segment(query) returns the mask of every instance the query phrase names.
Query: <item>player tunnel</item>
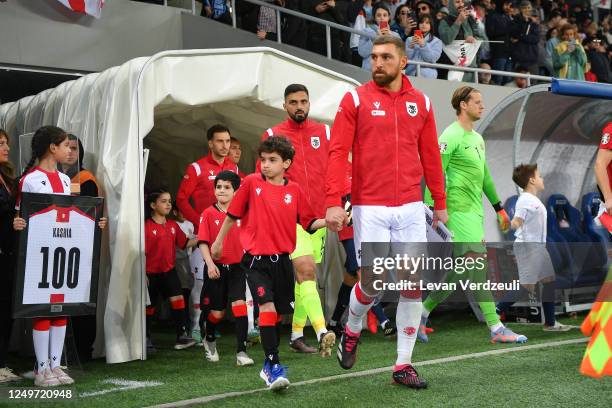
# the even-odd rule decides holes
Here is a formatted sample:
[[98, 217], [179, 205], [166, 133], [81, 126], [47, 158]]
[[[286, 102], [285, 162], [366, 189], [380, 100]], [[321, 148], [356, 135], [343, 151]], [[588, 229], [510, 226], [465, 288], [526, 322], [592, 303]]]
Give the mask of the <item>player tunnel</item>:
[[240, 165], [245, 172], [254, 169], [256, 148], [265, 129], [285, 119], [285, 113], [282, 106], [285, 86], [292, 83], [305, 83], [310, 91], [311, 106], [310, 118], [328, 123], [332, 121], [342, 96], [359, 84], [353, 80], [278, 51], [266, 48], [176, 51], [162, 52], [152, 57], [138, 58], [99, 73], [89, 74], [34, 96], [0, 106], [0, 124], [11, 136], [11, 161], [19, 163], [19, 136], [33, 132], [41, 126], [54, 124], [81, 137], [86, 153], [83, 165], [95, 173], [102, 186], [110, 225], [103, 238], [99, 288], [97, 354], [105, 353], [107, 362], [121, 362], [144, 358], [144, 303], [145, 299], [143, 223], [144, 188], [164, 187], [175, 193], [188, 164], [207, 154], [206, 129], [216, 123], [224, 123], [242, 143], [243, 155]]

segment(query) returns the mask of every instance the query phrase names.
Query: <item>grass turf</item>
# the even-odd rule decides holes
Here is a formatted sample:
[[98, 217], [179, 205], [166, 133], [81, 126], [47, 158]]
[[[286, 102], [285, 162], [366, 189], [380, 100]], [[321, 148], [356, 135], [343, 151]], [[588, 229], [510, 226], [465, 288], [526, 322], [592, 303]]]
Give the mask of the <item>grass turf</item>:
[[[543, 407], [563, 405], [585, 405], [587, 400], [592, 407], [612, 399], [612, 382], [608, 379], [598, 381], [580, 376], [577, 370], [586, 344], [579, 344], [517, 353], [423, 367], [418, 370], [430, 383], [430, 389], [417, 392], [390, 385], [390, 373], [291, 388], [282, 396], [266, 392], [215, 402], [213, 406], [284, 405], [299, 401], [300, 406], [341, 406], [404, 405], [412, 399], [420, 405], [429, 406], [537, 404]], [[118, 387], [101, 382], [110, 378], [138, 381], [158, 381], [164, 385], [79, 398], [71, 403], [23, 403], [19, 406], [79, 406], [108, 408], [139, 407], [229, 392], [262, 388], [263, 383], [258, 376], [263, 355], [260, 345], [247, 350], [257, 363], [254, 367], [235, 368], [235, 340], [232, 334], [233, 327], [225, 325], [222, 338], [217, 341], [222, 361], [215, 364], [205, 362], [202, 348], [172, 351], [173, 339], [170, 328], [162, 328], [166, 332], [153, 336], [159, 351], [149, 360], [110, 365], [100, 361], [85, 363], [83, 372], [72, 372], [76, 382], [74, 388], [79, 394]], [[417, 344], [413, 361], [420, 361], [510, 347], [516, 345], [493, 345], [488, 342], [488, 331], [485, 325], [476, 321], [469, 313], [455, 312], [431, 316], [435, 331], [427, 344]], [[289, 378], [293, 382], [347, 373], [339, 367], [334, 356], [325, 360], [316, 355], [298, 355], [288, 350], [288, 334], [284, 333], [281, 343], [281, 362], [289, 367]], [[391, 366], [395, 357], [395, 341], [364, 332], [354, 371]], [[562, 333], [543, 332], [540, 325], [510, 325], [514, 330], [528, 336], [530, 344], [582, 337], [578, 330]], [[23, 381], [13, 386], [31, 386], [31, 381]], [[579, 325], [581, 319], [563, 322]], [[311, 341], [315, 343], [312, 331], [307, 329]]]

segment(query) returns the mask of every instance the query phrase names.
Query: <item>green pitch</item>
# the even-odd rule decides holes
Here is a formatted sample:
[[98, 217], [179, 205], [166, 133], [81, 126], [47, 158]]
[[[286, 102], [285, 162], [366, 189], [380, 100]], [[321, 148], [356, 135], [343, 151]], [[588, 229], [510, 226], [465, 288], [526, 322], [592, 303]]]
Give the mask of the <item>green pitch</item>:
[[[405, 406], [433, 407], [448, 406], [552, 406], [607, 407], [612, 399], [612, 383], [611, 379], [595, 380], [581, 376], [577, 371], [585, 348], [583, 343], [566, 345], [429, 365], [418, 368], [419, 373], [431, 384], [427, 390], [415, 391], [392, 385], [389, 372], [290, 387], [286, 392], [275, 394], [268, 391], [221, 399], [207, 404], [214, 406], [318, 407]], [[112, 365], [98, 361], [85, 364], [82, 371], [70, 371], [76, 381], [73, 391], [82, 396], [71, 402], [19, 403], [24, 407], [46, 407], [63, 406], [112, 408], [139, 407], [227, 393], [261, 389], [264, 383], [258, 377], [263, 353], [259, 345], [247, 350], [257, 365], [247, 368], [235, 368], [235, 340], [231, 334], [232, 326], [228, 324], [217, 344], [222, 361], [216, 364], [205, 362], [203, 348], [173, 351], [172, 328], [158, 327], [154, 338], [158, 351], [148, 360]], [[432, 314], [431, 320], [435, 330], [427, 344], [416, 344], [414, 362], [515, 347], [518, 345], [493, 345], [488, 342], [488, 330], [467, 312]], [[352, 370], [346, 371], [339, 367], [335, 357], [323, 359], [317, 355], [301, 355], [290, 352], [287, 345], [289, 333], [285, 332], [281, 342], [281, 362], [289, 367], [289, 378], [292, 383], [393, 365], [395, 353], [395, 340], [385, 340], [381, 334], [363, 333], [356, 364]], [[582, 338], [578, 330], [562, 333], [542, 332], [541, 326], [509, 324], [513, 329], [529, 337], [528, 345]], [[135, 383], [119, 383], [125, 381], [162, 383], [141, 388], [119, 390]], [[31, 364], [22, 361], [21, 365], [11, 364], [18, 372], [25, 371]], [[563, 323], [580, 325], [582, 317], [575, 320], [562, 319]], [[11, 386], [31, 386], [32, 382], [27, 380]], [[0, 406], [13, 406], [14, 402], [2, 399]], [[311, 344], [315, 337], [307, 327]], [[90, 394], [113, 390], [104, 394]]]

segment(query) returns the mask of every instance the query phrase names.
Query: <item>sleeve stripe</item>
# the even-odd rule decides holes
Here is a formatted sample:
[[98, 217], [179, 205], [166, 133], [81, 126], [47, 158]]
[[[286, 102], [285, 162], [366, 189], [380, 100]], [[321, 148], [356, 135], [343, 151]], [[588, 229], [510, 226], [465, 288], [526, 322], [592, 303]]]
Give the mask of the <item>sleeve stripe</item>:
[[200, 176], [201, 174], [201, 169], [198, 163], [195, 162], [191, 164], [195, 170], [196, 174], [196, 176]]
[[428, 96], [426, 95], [424, 95], [426, 104], [426, 109], [428, 113], [430, 110], [430, 100]]
[[355, 107], [356, 108], [358, 107], [360, 103], [358, 94], [356, 90], [351, 90], [350, 93], [353, 99]]
[[267, 132], [268, 136], [269, 137], [273, 136], [274, 133], [273, 132], [271, 128], [268, 128], [266, 132]]
[[329, 125], [325, 124], [326, 138], [329, 142], [331, 136], [330, 133], [330, 129]]

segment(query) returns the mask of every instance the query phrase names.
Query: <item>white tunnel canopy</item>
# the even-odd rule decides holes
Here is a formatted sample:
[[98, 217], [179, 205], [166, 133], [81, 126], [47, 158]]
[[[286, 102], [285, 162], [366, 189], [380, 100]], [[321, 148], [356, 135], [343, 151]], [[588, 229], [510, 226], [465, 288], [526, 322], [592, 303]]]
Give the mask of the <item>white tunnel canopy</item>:
[[358, 85], [356, 81], [275, 50], [266, 48], [238, 49], [175, 51], [163, 52], [152, 57], [138, 58], [100, 73], [91, 74], [19, 101], [0, 105], [0, 126], [6, 129], [12, 137], [12, 160], [17, 164], [18, 136], [33, 131], [44, 125], [56, 125], [80, 137], [86, 152], [84, 165], [94, 172], [101, 183], [105, 198], [109, 222], [102, 250], [98, 319], [99, 324], [96, 345], [97, 354], [105, 353], [108, 362], [113, 363], [144, 358], [144, 300], [145, 296], [143, 218], [144, 201], [143, 146], [151, 149], [146, 177], [152, 189], [162, 184], [174, 193], [186, 167], [190, 162], [206, 154], [205, 130], [214, 123], [223, 122], [243, 144], [245, 170], [254, 166], [254, 150], [264, 130], [286, 118], [282, 106], [284, 89], [289, 84], [298, 82], [308, 85], [312, 105], [310, 117], [331, 124], [343, 94]]

